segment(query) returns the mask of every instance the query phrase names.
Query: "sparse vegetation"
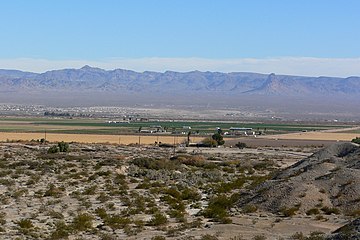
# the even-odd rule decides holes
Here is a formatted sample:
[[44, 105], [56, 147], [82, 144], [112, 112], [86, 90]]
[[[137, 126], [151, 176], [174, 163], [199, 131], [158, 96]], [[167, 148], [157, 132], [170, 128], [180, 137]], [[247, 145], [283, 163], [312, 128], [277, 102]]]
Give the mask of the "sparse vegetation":
[[[205, 231], [201, 239], [224, 239], [227, 233], [205, 234], [207, 226], [215, 224], [231, 224], [233, 218], [246, 217], [250, 219], [249, 224], [261, 225], [264, 218], [259, 217], [267, 212], [261, 201], [256, 202], [248, 201], [251, 194], [263, 195], [268, 190], [268, 182], [274, 181], [273, 176], [279, 176], [275, 171], [279, 169], [278, 161], [285, 161], [289, 158], [301, 159], [295, 155], [278, 156], [276, 151], [268, 151], [272, 155], [267, 155], [255, 149], [240, 151], [236, 149], [205, 149], [204, 153], [185, 149], [175, 152], [155, 147], [146, 147], [71, 143], [71, 150], [65, 154], [61, 153], [59, 145], [54, 145], [58, 149], [57, 153], [47, 153], [50, 143], [33, 142], [35, 148], [7, 148], [7, 158], [0, 158], [0, 182], [3, 186], [0, 200], [4, 207], [0, 216], [0, 231], [12, 237], [16, 234], [21, 238], [48, 239], [76, 239], [76, 235], [86, 238], [89, 234], [99, 239], [119, 239], [125, 236], [142, 239], [144, 235], [149, 238], [154, 235], [146, 235], [155, 230], [158, 238], [196, 239], [190, 234], [199, 230]], [[277, 226], [277, 221], [271, 219], [273, 215], [286, 225], [293, 220], [289, 218], [280, 218], [280, 216], [292, 216], [300, 212], [300, 203], [286, 206], [279, 212], [268, 216], [271, 222], [271, 227]], [[338, 211], [332, 208], [326, 208], [324, 200], [322, 204], [306, 211], [306, 215], [316, 215], [308, 221], [324, 221], [319, 218], [326, 214], [337, 214], [342, 218], [342, 208], [338, 206]], [[12, 221], [7, 214], [15, 214], [7, 207], [16, 201], [15, 208], [20, 220]], [[299, 193], [295, 193], [299, 203], [310, 196]], [[342, 188], [354, 186], [356, 182], [343, 181]], [[263, 235], [253, 235], [248, 239], [263, 239]], [[356, 216], [356, 207], [352, 214], [347, 215]], [[357, 204], [358, 200], [353, 198], [352, 203]], [[243, 238], [239, 235], [236, 239], [232, 234], [234, 240]], [[31, 214], [23, 209], [31, 209]], [[16, 232], [12, 230], [15, 222]], [[327, 196], [320, 195], [323, 200]]]

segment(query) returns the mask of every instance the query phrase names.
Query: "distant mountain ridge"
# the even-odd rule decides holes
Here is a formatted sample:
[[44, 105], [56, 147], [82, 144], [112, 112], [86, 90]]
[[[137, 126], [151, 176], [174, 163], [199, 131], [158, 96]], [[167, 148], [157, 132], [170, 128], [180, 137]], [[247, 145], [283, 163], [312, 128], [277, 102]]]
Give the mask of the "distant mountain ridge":
[[167, 71], [163, 73], [157, 72], [146, 71], [142, 73], [124, 69], [106, 70], [89, 66], [85, 66], [79, 69], [69, 69], [55, 70], [39, 73], [24, 72], [16, 70], [0, 70], [0, 85], [1, 91], [21, 92], [32, 91], [55, 91], [60, 92], [64, 91], [87, 92], [109, 92], [130, 93], [134, 92], [153, 93], [160, 93], [165, 92], [169, 94], [178, 94], [191, 92], [201, 94], [225, 93], [235, 95], [265, 95], [294, 96], [332, 96], [336, 95], [355, 96], [360, 96], [360, 77], [337, 78], [335, 77], [310, 77], [283, 75], [277, 75], [273, 73], [268, 75], [264, 74], [240, 72], [225, 73], [217, 72], [202, 72], [198, 71], [182, 72]]

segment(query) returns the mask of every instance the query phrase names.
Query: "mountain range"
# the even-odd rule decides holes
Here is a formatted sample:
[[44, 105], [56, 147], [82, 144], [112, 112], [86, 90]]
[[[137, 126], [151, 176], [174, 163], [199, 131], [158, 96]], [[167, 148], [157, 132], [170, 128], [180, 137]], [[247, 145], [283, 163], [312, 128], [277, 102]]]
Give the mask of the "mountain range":
[[323, 96], [328, 95], [360, 95], [360, 77], [337, 78], [335, 77], [307, 77], [283, 75], [250, 73], [238, 72], [227, 73], [215, 72], [202, 72], [198, 71], [186, 72], [179, 72], [167, 71], [163, 73], [146, 71], [142, 73], [123, 69], [117, 69], [109, 71], [88, 66], [85, 66], [79, 69], [66, 69], [49, 71], [42, 73], [38, 73], [24, 72], [16, 70], [0, 70], [0, 86], [3, 91], [40, 90], [45, 91], [49, 90], [64, 91], [90, 91], [129, 92], [164, 92], [177, 94], [182, 92], [215, 93], [219, 92], [233, 94], [294, 95], [302, 96], [307, 95]]
[[[41, 73], [26, 72], [15, 70], [0, 70], [0, 102], [64, 104], [101, 104], [112, 105], [122, 103], [129, 103], [192, 104], [210, 104], [237, 105], [241, 103], [254, 106], [265, 105], [287, 106], [296, 100], [300, 107], [306, 105], [310, 101], [317, 106], [321, 105], [327, 107], [341, 103], [343, 107], [351, 103], [356, 106], [360, 104], [354, 104], [360, 96], [360, 77], [349, 77], [345, 78], [331, 77], [312, 77], [254, 73], [244, 72], [233, 72], [229, 73], [192, 71], [188, 72], [181, 72], [167, 71], [162, 73], [149, 71], [139, 72], [124, 69], [106, 70], [87, 66], [77, 69], [70, 69], [54, 70]], [[327, 103], [323, 100], [332, 101], [334, 104]]]

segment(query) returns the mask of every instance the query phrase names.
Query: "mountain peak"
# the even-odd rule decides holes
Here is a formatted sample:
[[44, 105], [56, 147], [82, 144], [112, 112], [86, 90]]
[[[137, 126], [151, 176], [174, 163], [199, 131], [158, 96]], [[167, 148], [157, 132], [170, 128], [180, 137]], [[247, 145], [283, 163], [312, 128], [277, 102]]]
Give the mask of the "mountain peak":
[[81, 68], [79, 69], [84, 70], [89, 70], [94, 69], [94, 68], [88, 65], [85, 65]]
[[88, 66], [90, 65], [86, 65], [81, 68], [79, 69], [83, 71], [98, 72], [105, 72], [106, 70], [100, 68], [94, 67]]

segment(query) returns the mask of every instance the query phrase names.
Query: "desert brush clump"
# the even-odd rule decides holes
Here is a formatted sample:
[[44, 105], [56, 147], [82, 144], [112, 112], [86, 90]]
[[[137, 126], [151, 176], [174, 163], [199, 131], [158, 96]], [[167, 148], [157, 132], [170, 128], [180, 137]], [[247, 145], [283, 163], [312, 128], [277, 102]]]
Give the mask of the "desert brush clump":
[[69, 149], [69, 144], [63, 141], [61, 142], [60, 142], [56, 145], [51, 146], [47, 151], [47, 153], [52, 154], [60, 152], [69, 152], [70, 148]]
[[206, 207], [201, 213], [204, 217], [210, 218], [217, 222], [226, 223], [230, 223], [232, 222], [230, 218], [228, 217], [230, 216], [228, 211], [233, 205], [234, 201], [230, 198], [223, 194], [221, 195], [215, 196], [210, 199], [207, 209]]

